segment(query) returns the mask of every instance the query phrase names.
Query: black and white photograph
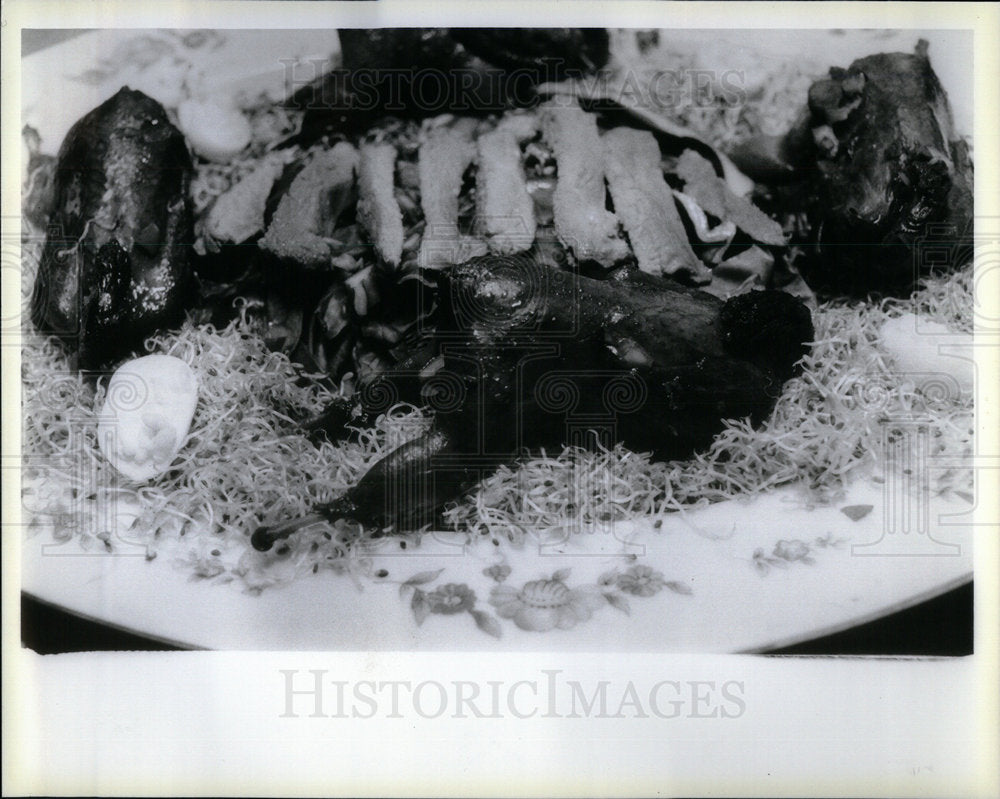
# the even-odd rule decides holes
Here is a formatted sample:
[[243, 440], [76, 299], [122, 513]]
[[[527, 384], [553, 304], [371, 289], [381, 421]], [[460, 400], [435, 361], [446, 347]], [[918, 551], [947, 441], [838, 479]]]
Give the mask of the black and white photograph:
[[[421, 15], [388, 3], [242, 4], [183, 4], [150, 20], [32, 13], [3, 42], [20, 41], [14, 96], [4, 67], [4, 556], [14, 553], [17, 577], [4, 569], [5, 649], [19, 650], [18, 708], [45, 728], [58, 710], [21, 692], [45, 674], [156, 668], [154, 683], [216, 663], [252, 663], [267, 689], [233, 677], [222, 693], [246, 689], [269, 715], [268, 734], [325, 739], [313, 719], [365, 719], [462, 720], [463, 736], [488, 736], [489, 718], [524, 744], [544, 719], [580, 719], [594, 739], [631, 737], [612, 719], [679, 720], [706, 718], [729, 734], [769, 697], [843, 675], [915, 686], [895, 712], [875, 682], [859, 690], [877, 695], [864, 729], [912, 710], [926, 759], [883, 774], [866, 768], [795, 787], [797, 795], [988, 795], [998, 776], [976, 759], [976, 712], [997, 699], [976, 694], [981, 669], [997, 662], [981, 599], [995, 594], [997, 448], [982, 413], [995, 405], [999, 232], [993, 140], [975, 141], [986, 107], [982, 20], [898, 11], [839, 26], [824, 4], [794, 4], [783, 24], [743, 3], [738, 13], [695, 16], [701, 4], [641, 3], [579, 16], [539, 3], [538, 22], [511, 3], [501, 23], [457, 7]], [[428, 795], [788, 793], [743, 761], [747, 780], [712, 783], [706, 759], [705, 784], [656, 782], [653, 762], [624, 782], [463, 782], [424, 763], [384, 773], [369, 791]], [[28, 793], [127, 793], [139, 784], [103, 772], [75, 782], [26, 781]], [[303, 773], [287, 794], [369, 795], [360, 765], [341, 780]], [[255, 792], [252, 784], [183, 781], [142, 784], [144, 795]], [[934, 685], [951, 681], [962, 702], [933, 706]], [[194, 707], [202, 731], [222, 708]], [[108, 709], [113, 741], [131, 729]], [[109, 704], [144, 693], [139, 678]], [[619, 675], [598, 679], [597, 661]]]

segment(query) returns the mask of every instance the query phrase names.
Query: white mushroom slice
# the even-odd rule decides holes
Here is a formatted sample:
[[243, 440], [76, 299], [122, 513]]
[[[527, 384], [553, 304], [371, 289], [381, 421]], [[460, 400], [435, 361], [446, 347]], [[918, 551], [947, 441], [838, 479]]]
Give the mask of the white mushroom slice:
[[163, 473], [169, 468], [187, 437], [197, 402], [197, 381], [191, 369], [184, 361], [172, 356], [155, 354], [138, 358], [124, 364], [112, 375], [98, 423], [98, 445], [112, 466], [125, 477], [138, 482], [146, 481]]
[[178, 125], [195, 152], [206, 159], [221, 163], [227, 163], [242, 152], [251, 143], [252, 133], [249, 121], [231, 98], [222, 96], [206, 98], [193, 98], [182, 101], [177, 109]]

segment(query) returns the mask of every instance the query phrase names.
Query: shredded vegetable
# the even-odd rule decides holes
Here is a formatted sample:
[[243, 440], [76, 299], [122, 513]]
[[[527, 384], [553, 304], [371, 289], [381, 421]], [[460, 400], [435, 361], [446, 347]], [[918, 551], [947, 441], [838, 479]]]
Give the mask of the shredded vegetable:
[[105, 380], [93, 387], [70, 370], [57, 341], [26, 331], [23, 360], [25, 481], [32, 493], [49, 497], [38, 518], [48, 520], [58, 538], [79, 534], [85, 546], [96, 546], [101, 507], [133, 512], [135, 518], [125, 536], [112, 537], [105, 545], [142, 545], [151, 558], [164, 548], [202, 577], [242, 578], [250, 589], [265, 586], [291, 572], [323, 567], [343, 570], [352, 564], [349, 544], [359, 533], [346, 524], [305, 533], [269, 558], [250, 549], [247, 536], [258, 526], [306, 513], [314, 503], [331, 500], [355, 482], [375, 461], [426, 427], [427, 421], [416, 409], [401, 405], [380, 418], [374, 429], [359, 431], [355, 440], [337, 447], [325, 442], [317, 446], [301, 434], [297, 421], [320, 411], [333, 395], [322, 383], [299, 374], [284, 355], [270, 352], [241, 319], [222, 330], [187, 323], [179, 330], [150, 338], [147, 350], [177, 356], [192, 367], [199, 381], [199, 399], [191, 432], [169, 472], [143, 486], [131, 486], [102, 459], [96, 440], [97, 416], [105, 399]]
[[[364, 565], [364, 547], [352, 546], [359, 532], [348, 525], [317, 525], [266, 556], [249, 548], [248, 535], [258, 526], [307, 513], [312, 504], [335, 498], [392, 448], [425, 430], [431, 420], [414, 407], [398, 406], [347, 443], [315, 445], [301, 434], [295, 421], [318, 411], [333, 394], [317, 381], [301, 377], [285, 356], [271, 352], [238, 321], [222, 330], [191, 325], [149, 339], [147, 349], [185, 359], [199, 376], [200, 396], [192, 431], [171, 471], [142, 488], [125, 486], [102, 459], [96, 444], [96, 415], [103, 401], [103, 383], [94, 390], [69, 368], [57, 342], [27, 331], [23, 342], [24, 446], [28, 482], [50, 480], [63, 492], [44, 512], [57, 521], [79, 496], [134, 505], [137, 517], [129, 534], [153, 555], [164, 547], [197, 575], [227, 580], [239, 578], [252, 590], [322, 568], [345, 570]], [[877, 341], [883, 320], [910, 310], [947, 321], [956, 329], [972, 329], [972, 267], [946, 278], [934, 278], [909, 300], [889, 300], [880, 305], [826, 303], [815, 314], [817, 339], [800, 375], [788, 382], [770, 419], [756, 431], [744, 420], [730, 421], [708, 450], [686, 461], [660, 463], [619, 446], [594, 452], [570, 448], [556, 455], [542, 454], [498, 471], [444, 514], [450, 525], [471, 535], [522, 543], [527, 538], [547, 539], [591, 526], [754, 495], [787, 484], [801, 485], [805, 502], [834, 502], [855, 478], [880, 475], [883, 425], [894, 423], [926, 424], [933, 445], [930, 454], [961, 462], [971, 456], [974, 418], [971, 401], [963, 397], [925, 397], [894, 373]], [[969, 490], [972, 480], [969, 468], [934, 474], [936, 492]], [[55, 535], [73, 536], [64, 524]]]

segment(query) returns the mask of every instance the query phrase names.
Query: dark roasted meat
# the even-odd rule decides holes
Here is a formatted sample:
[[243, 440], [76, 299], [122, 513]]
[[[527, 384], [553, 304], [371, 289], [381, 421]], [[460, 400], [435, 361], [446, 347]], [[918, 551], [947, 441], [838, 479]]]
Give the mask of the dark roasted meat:
[[[567, 419], [614, 419], [614, 438], [635, 451], [652, 451], [661, 458], [684, 457], [709, 444], [727, 418], [750, 417], [757, 424], [768, 414], [795, 362], [801, 358], [813, 334], [810, 313], [800, 301], [776, 291], [751, 292], [724, 302], [701, 291], [639, 272], [616, 280], [597, 280], [553, 269], [526, 256], [476, 258], [447, 272], [442, 288], [444, 369], [434, 377], [455, 376], [462, 382], [465, 402], [452, 409], [437, 409], [436, 422], [462, 451], [485, 455], [503, 454], [508, 460], [522, 448], [552, 447], [585, 441], [567, 441]], [[555, 396], [565, 389], [577, 398], [567, 405]], [[636, 395], [621, 404], [612, 395], [618, 390]]]
[[848, 69], [831, 68], [829, 79], [816, 82], [809, 91], [809, 121], [798, 129], [799, 151], [809, 153], [807, 179], [813, 179], [819, 187], [811, 215], [815, 236], [815, 257], [807, 265], [809, 278], [830, 289], [843, 292], [910, 293], [919, 277], [937, 269], [960, 266], [967, 256], [972, 234], [973, 204], [973, 168], [966, 143], [954, 132], [948, 99], [930, 65], [925, 41], [914, 54], [892, 53], [873, 55], [853, 62]]
[[146, 335], [180, 321], [190, 285], [189, 249], [192, 241], [192, 223], [188, 197], [191, 163], [182, 134], [170, 123], [162, 106], [143, 93], [126, 88], [81, 119], [70, 130], [60, 150], [55, 174], [54, 203], [48, 222], [48, 233], [33, 293], [31, 317], [37, 328], [58, 335], [76, 352], [78, 367], [89, 370], [109, 365], [140, 346]]
[[[457, 498], [480, 478], [528, 448], [558, 449], [562, 444], [611, 446], [618, 443], [665, 458], [684, 457], [708, 445], [727, 419], [748, 417], [755, 425], [764, 419], [814, 336], [810, 312], [799, 300], [778, 291], [756, 291], [724, 301], [703, 292], [640, 271], [601, 281], [557, 269], [528, 255], [478, 257], [441, 273], [439, 295], [442, 306], [436, 349], [425, 356], [423, 368], [401, 372], [393, 397], [419, 402], [421, 397], [436, 411], [433, 431], [388, 455], [339, 501], [316, 509], [321, 518], [351, 518], [378, 529], [407, 530], [428, 522], [446, 501]], [[291, 534], [305, 522], [295, 521], [257, 531], [252, 542], [259, 549], [269, 549], [275, 540]], [[333, 414], [343, 419], [351, 413], [339, 405]]]
[[340, 29], [342, 66], [295, 92], [290, 104], [307, 110], [301, 138], [312, 141], [327, 130], [361, 130], [375, 120], [386, 115], [426, 117], [444, 113], [476, 114], [497, 113], [508, 107], [534, 104], [536, 85], [591, 73], [605, 65], [609, 57], [609, 37], [606, 29], [492, 29], [388, 28], [380, 29]]
[[560, 80], [568, 74], [592, 72], [604, 66], [609, 59], [609, 37], [606, 29], [552, 28], [454, 28], [449, 31], [452, 38], [463, 45], [468, 51], [489, 64], [509, 70], [538, 71], [548, 80]]

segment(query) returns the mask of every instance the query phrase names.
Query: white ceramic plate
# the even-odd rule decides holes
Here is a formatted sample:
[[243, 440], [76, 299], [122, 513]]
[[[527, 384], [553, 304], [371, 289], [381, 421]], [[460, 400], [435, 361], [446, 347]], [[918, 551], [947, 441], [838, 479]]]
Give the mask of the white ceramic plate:
[[[664, 520], [658, 529], [646, 519], [552, 545], [517, 550], [481, 545], [467, 549], [445, 536], [426, 539], [421, 549], [402, 551], [390, 540], [373, 553], [378, 579], [356, 581], [323, 573], [253, 596], [235, 585], [195, 581], [164, 557], [150, 562], [127, 546], [116, 556], [83, 552], [74, 544], [54, 545], [42, 536], [24, 539], [22, 587], [25, 593], [69, 611], [122, 629], [185, 646], [222, 649], [370, 650], [539, 649], [698, 652], [759, 651], [821, 636], [895, 612], [967, 582], [973, 576], [971, 507], [957, 501], [929, 500], [902, 488], [859, 482], [840, 505], [807, 509], [794, 489], [782, 490], [748, 503], [732, 502]], [[336, 36], [330, 31], [231, 31], [184, 36], [168, 32], [93, 32], [27, 57], [23, 62], [23, 122], [40, 130], [44, 150], [53, 153], [72, 122], [127, 83], [173, 106], [186, 84], [280, 95], [287, 85], [286, 64], [322, 62], [337, 50]], [[964, 49], [955, 47], [956, 32], [755, 32], [753, 46], [771, 54], [824, 53], [832, 64], [845, 66], [857, 56], [889, 49], [911, 50], [919, 37], [929, 38], [935, 67], [950, 93], [960, 130], [968, 130], [971, 113]], [[855, 521], [840, 509], [870, 505], [867, 515]], [[735, 37], [727, 59], [744, 58]], [[702, 33], [681, 36], [688, 43]]]
[[[898, 520], [905, 504], [917, 519], [919, 504], [869, 484], [859, 484], [838, 507], [806, 509], [796, 491], [780, 491], [748, 503], [730, 502], [664, 521], [658, 530], [646, 519], [552, 545], [497, 549], [482, 541], [467, 549], [446, 537], [424, 539], [421, 549], [401, 551], [392, 539], [374, 551], [373, 571], [385, 577], [358, 581], [322, 573], [252, 596], [235, 585], [197, 581], [163, 557], [147, 563], [139, 546], [115, 555], [84, 553], [75, 544], [55, 545], [43, 535], [26, 541], [23, 557], [23, 588], [27, 593], [75, 613], [131, 631], [186, 646], [225, 649], [372, 650], [531, 649], [722, 652], [766, 650], [842, 630], [933, 597], [972, 579], [972, 537], [967, 504], [938, 502], [928, 506], [930, 525], [904, 528]], [[872, 506], [866, 516], [853, 522], [840, 507]]]

